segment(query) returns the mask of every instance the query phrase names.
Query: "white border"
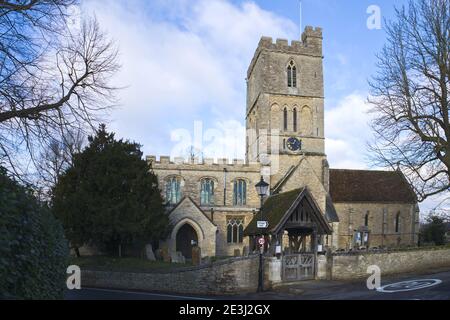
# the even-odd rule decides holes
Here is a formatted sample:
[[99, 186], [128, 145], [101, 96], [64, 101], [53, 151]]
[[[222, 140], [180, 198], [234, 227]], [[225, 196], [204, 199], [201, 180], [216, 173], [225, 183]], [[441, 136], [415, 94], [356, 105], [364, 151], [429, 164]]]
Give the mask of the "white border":
[[[404, 292], [409, 291], [413, 291], [422, 289], [434, 286], [439, 284], [443, 282], [442, 281], [438, 279], [418, 279], [414, 280], [411, 280], [394, 283], [389, 284], [376, 289], [377, 292], [388, 293]], [[385, 290], [385, 288], [393, 285], [397, 285], [405, 283], [413, 282], [415, 281], [432, 281], [433, 283], [428, 284], [419, 286], [414, 288], [407, 289], [391, 290]]]

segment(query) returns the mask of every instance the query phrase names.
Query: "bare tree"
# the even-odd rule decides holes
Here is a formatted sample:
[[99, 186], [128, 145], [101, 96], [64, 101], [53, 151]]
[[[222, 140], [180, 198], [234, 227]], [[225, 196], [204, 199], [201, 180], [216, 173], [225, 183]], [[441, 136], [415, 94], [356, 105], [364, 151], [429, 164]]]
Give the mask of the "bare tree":
[[56, 146], [55, 141], [62, 143], [67, 134], [73, 132], [90, 132], [95, 128], [107, 109], [114, 105], [114, 88], [109, 83], [111, 78], [119, 68], [117, 61], [117, 49], [101, 30], [95, 18], [88, 18], [81, 21], [79, 25], [69, 25], [71, 9], [78, 5], [76, 0], [0, 0], [0, 163], [22, 179], [29, 172], [37, 173], [39, 155], [44, 151]]
[[186, 149], [184, 157], [185, 159], [187, 156], [187, 160], [191, 162], [193, 162], [197, 160], [199, 161], [203, 161], [204, 157], [203, 153], [201, 149], [191, 145]]
[[64, 173], [65, 170], [72, 166], [74, 155], [81, 153], [86, 141], [85, 135], [80, 131], [69, 131], [59, 140], [55, 139], [50, 141], [47, 148], [43, 149], [38, 159], [37, 169], [39, 170], [39, 181], [40, 179], [39, 187], [41, 200], [47, 200], [51, 198], [51, 190], [56, 184], [60, 175]]
[[449, 192], [450, 146], [449, 102], [450, 76], [450, 0], [421, 0], [419, 1], [410, 1], [409, 5], [396, 10], [396, 20], [387, 23], [387, 43], [378, 58], [378, 72], [370, 82], [371, 94], [369, 100], [373, 105], [372, 111], [375, 115], [372, 125], [375, 135], [375, 142], [369, 147], [375, 164], [401, 170], [411, 183], [421, 201], [435, 195], [445, 195]]

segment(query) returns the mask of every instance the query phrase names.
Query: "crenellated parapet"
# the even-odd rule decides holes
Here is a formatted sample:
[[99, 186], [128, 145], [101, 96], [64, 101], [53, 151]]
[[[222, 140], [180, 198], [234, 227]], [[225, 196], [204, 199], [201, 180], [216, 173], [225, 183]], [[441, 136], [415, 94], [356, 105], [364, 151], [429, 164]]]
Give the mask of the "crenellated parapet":
[[151, 155], [146, 157], [147, 162], [151, 164], [153, 168], [177, 169], [206, 170], [222, 170], [225, 168], [232, 170], [238, 170], [243, 169], [253, 171], [260, 171], [261, 167], [260, 163], [247, 163], [242, 159], [235, 159], [231, 160], [224, 158], [220, 158], [216, 161], [212, 158], [208, 158], [200, 159], [196, 158], [192, 159], [186, 159], [182, 157], [178, 157], [172, 158], [169, 156], [160, 156], [158, 160], [155, 155]]
[[258, 57], [265, 50], [276, 52], [290, 53], [297, 55], [304, 55], [322, 57], [322, 41], [323, 39], [322, 28], [318, 27], [314, 28], [311, 26], [307, 26], [301, 36], [301, 40], [292, 40], [289, 44], [289, 41], [285, 39], [275, 39], [275, 41], [270, 37], [263, 36], [260, 40], [251, 63], [248, 69], [247, 76], [249, 78]]

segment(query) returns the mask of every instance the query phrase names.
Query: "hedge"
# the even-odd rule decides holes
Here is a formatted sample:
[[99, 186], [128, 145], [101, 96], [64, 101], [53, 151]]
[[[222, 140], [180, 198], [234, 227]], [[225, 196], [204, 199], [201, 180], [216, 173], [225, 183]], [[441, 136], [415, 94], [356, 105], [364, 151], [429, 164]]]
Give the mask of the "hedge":
[[0, 167], [0, 298], [7, 299], [62, 299], [65, 285], [67, 263], [69, 254], [68, 244], [65, 238], [61, 224], [57, 221], [46, 206], [39, 203], [32, 193], [7, 176], [5, 171]]

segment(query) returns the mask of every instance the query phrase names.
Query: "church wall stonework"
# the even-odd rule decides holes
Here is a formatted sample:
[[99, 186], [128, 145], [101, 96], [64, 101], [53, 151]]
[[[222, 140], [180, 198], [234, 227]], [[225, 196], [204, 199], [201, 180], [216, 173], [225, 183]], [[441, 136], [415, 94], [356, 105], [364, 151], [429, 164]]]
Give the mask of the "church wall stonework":
[[224, 169], [226, 169], [226, 197], [225, 206], [229, 207], [233, 207], [233, 184], [236, 179], [244, 179], [247, 183], [247, 204], [244, 208], [255, 208], [259, 206], [259, 197], [256, 193], [254, 186], [260, 179], [261, 175], [261, 168], [260, 164], [244, 164], [244, 160], [235, 160], [236, 164], [228, 164], [228, 161], [220, 161], [220, 163], [213, 163], [208, 161], [210, 164], [202, 163], [188, 163], [182, 162], [171, 161], [166, 157], [162, 156], [158, 162], [154, 156], [149, 156], [146, 160], [152, 163], [152, 169], [158, 177], [159, 186], [163, 193], [163, 197], [166, 184], [167, 178], [173, 176], [178, 176], [182, 178], [182, 183], [181, 190], [182, 196], [187, 195], [191, 197], [196, 203], [200, 205], [200, 187], [201, 179], [206, 178], [212, 178], [214, 181], [214, 206], [223, 206], [224, 192]]
[[182, 227], [185, 224], [189, 224], [196, 231], [198, 239], [198, 245], [201, 249], [201, 253], [202, 257], [215, 256], [216, 254], [216, 236], [217, 226], [188, 199], [184, 199], [171, 213], [169, 217], [173, 228], [170, 238], [163, 245], [167, 245], [169, 251], [172, 256], [176, 253], [176, 237], [178, 229]]
[[[388, 247], [401, 246], [413, 246], [417, 245], [418, 239], [419, 219], [415, 204], [399, 203], [334, 203], [336, 209], [340, 220], [338, 232], [339, 233], [338, 248], [349, 249], [353, 247], [353, 239], [355, 230], [365, 225], [365, 216], [369, 213], [368, 225], [369, 233], [369, 247], [375, 247], [384, 246]], [[396, 216], [400, 213], [399, 233], [395, 231]]]
[[[234, 217], [242, 218], [244, 222], [244, 228], [249, 224], [260, 205], [260, 198], [256, 193], [255, 184], [261, 179], [261, 164], [246, 164], [240, 160], [235, 160], [233, 165], [222, 159], [219, 164], [205, 158], [205, 163], [187, 163], [179, 159], [171, 161], [166, 157], [162, 156], [158, 162], [154, 156], [150, 156], [146, 159], [152, 163], [152, 168], [157, 177], [164, 198], [167, 178], [175, 176], [182, 178], [181, 192], [182, 196], [189, 196], [200, 208], [216, 227], [212, 228], [209, 223], [205, 223], [204, 219], [198, 219], [199, 227], [207, 234], [202, 249], [202, 256], [233, 256], [238, 249], [242, 256], [245, 247], [249, 247], [248, 238], [244, 237], [242, 243], [227, 243], [227, 221]], [[214, 182], [214, 204], [206, 206], [200, 206], [200, 186], [202, 178], [212, 178]], [[233, 206], [233, 184], [236, 179], [244, 179], [247, 183], [246, 206]], [[177, 208], [177, 216], [190, 216], [196, 210], [190, 208]], [[224, 206], [224, 169], [226, 169], [226, 197]], [[173, 238], [164, 244], [170, 248], [174, 247]]]

